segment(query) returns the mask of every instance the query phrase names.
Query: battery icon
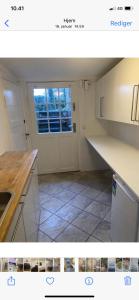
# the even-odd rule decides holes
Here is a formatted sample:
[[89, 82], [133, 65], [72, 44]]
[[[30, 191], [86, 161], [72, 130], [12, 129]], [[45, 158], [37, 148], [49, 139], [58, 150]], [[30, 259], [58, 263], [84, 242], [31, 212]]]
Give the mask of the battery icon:
[[125, 6], [124, 9], [128, 11], [133, 10], [133, 7], [131, 6]]

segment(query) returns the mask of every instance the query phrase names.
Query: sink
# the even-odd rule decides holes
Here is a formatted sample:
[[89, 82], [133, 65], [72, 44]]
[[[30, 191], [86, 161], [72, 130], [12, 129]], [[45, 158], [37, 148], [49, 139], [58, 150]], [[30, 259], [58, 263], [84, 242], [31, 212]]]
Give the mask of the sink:
[[0, 192], [0, 218], [2, 216], [4, 212], [6, 207], [12, 196], [13, 195], [9, 192]]

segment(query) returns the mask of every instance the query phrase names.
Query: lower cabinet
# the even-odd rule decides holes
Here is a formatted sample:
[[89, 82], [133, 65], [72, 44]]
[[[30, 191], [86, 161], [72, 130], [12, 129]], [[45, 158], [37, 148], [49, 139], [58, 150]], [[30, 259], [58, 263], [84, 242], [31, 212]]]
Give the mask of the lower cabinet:
[[35, 181], [34, 178], [34, 174], [29, 175], [31, 176], [30, 181], [29, 188], [25, 196], [23, 214], [24, 223], [26, 235], [26, 241], [29, 242], [35, 242], [37, 241], [38, 223], [36, 219], [36, 196], [37, 198], [36, 192], [36, 188], [34, 185]]
[[36, 163], [34, 163], [29, 176], [28, 181], [23, 192], [22, 196], [20, 200], [14, 216], [10, 227], [7, 235], [5, 241], [18, 242], [37, 242], [38, 236], [38, 230], [40, 214], [39, 211], [40, 211], [39, 206], [38, 185], [37, 167]]
[[5, 239], [5, 242], [24, 242], [26, 241], [26, 237], [24, 223], [23, 216], [24, 202], [20, 202], [17, 208], [15, 213], [11, 224], [7, 235]]
[[17, 227], [13, 236], [13, 237], [12, 241], [15, 242], [26, 242], [26, 234], [24, 224], [23, 214], [22, 216], [22, 213], [19, 221], [17, 225]]

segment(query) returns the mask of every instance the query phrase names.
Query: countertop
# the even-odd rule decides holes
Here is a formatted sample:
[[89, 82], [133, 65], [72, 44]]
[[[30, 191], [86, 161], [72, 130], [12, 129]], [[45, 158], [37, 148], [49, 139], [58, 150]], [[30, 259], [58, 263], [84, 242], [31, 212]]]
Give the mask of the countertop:
[[104, 136], [98, 136], [86, 137], [87, 140], [91, 145], [99, 154], [114, 171], [114, 172], [118, 174], [119, 176], [130, 189], [134, 192], [137, 197], [139, 197], [139, 150], [128, 144], [124, 143], [121, 141], [117, 139], [107, 135], [102, 135]]
[[16, 209], [22, 195], [25, 186], [27, 181], [32, 167], [36, 157], [37, 157], [38, 150], [35, 150], [31, 151], [20, 151], [6, 152], [0, 156], [0, 192], [4, 192], [5, 191], [10, 192], [12, 193], [12, 197], [7, 206], [4, 213], [0, 219], [0, 241], [4, 241], [4, 239], [7, 233], [13, 218]]

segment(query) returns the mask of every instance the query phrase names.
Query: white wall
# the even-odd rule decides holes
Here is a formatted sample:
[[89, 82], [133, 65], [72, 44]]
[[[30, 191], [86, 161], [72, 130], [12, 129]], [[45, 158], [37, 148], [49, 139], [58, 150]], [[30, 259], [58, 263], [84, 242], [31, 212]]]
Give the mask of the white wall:
[[24, 118], [22, 102], [22, 97], [21, 88], [20, 84], [11, 82], [6, 80], [3, 80], [3, 90], [6, 107], [10, 129], [10, 134], [12, 142], [11, 145], [11, 150], [16, 151], [25, 150], [26, 148], [25, 128], [24, 123]]
[[107, 167], [105, 163], [97, 153], [89, 144], [86, 140], [84, 136], [90, 136], [100, 134], [106, 134], [106, 130], [105, 129], [99, 120], [96, 119], [95, 114], [95, 83], [91, 81], [88, 90], [81, 88], [78, 83], [78, 87], [79, 108], [80, 124], [80, 129], [79, 148], [79, 152], [80, 170], [94, 170], [103, 169]]
[[137, 148], [139, 148], [139, 126], [127, 124], [115, 122], [109, 121], [107, 121], [108, 126], [107, 130], [108, 134], [109, 134], [114, 137], [120, 139], [126, 143], [127, 143]]
[[10, 129], [8, 119], [7, 110], [6, 112], [6, 107], [3, 95], [3, 88], [1, 82], [1, 77], [0, 79], [0, 154], [1, 154], [8, 150], [11, 150], [11, 144], [10, 133]]
[[24, 132], [24, 126], [23, 121], [24, 117], [23, 114], [22, 99], [21, 94], [22, 94], [20, 85], [17, 81], [14, 75], [10, 73], [7, 69], [0, 65], [0, 154], [1, 154], [7, 151], [16, 150], [23, 150], [26, 148], [26, 144]]

